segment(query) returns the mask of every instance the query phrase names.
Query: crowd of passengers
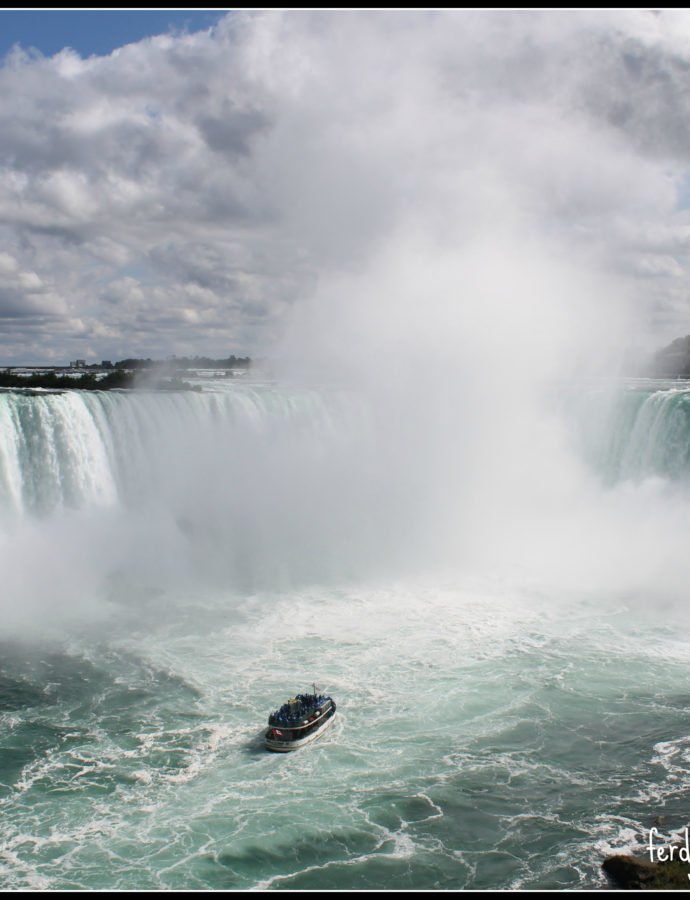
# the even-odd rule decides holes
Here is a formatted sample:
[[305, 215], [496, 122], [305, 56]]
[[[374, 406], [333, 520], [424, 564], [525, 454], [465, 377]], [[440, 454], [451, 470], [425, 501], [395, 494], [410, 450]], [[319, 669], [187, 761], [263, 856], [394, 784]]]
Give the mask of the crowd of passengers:
[[278, 724], [287, 725], [300, 719], [313, 709], [320, 706], [327, 698], [322, 695], [318, 696], [314, 694], [306, 695], [298, 693], [294, 699], [299, 702], [299, 708], [296, 712], [291, 712], [292, 703], [288, 702], [270, 716], [269, 720], [269, 724]]

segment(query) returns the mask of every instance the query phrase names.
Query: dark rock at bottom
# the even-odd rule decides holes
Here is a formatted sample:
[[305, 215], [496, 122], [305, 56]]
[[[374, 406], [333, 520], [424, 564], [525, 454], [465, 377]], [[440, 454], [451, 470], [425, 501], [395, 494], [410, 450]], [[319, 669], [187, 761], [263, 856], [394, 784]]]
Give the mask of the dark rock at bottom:
[[616, 855], [606, 859], [602, 865], [603, 869], [609, 877], [617, 886], [627, 889], [660, 890], [690, 890], [690, 863], [684, 861], [679, 858], [674, 858], [659, 862], [652, 862], [649, 858], [623, 855]]

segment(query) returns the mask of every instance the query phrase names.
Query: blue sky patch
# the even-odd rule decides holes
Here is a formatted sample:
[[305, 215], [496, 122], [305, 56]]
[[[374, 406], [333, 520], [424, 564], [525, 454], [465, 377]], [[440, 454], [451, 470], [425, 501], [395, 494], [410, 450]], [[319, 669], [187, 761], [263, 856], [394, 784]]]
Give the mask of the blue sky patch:
[[35, 48], [45, 56], [52, 56], [69, 46], [84, 58], [93, 55], [107, 55], [117, 48], [156, 35], [171, 32], [195, 32], [212, 27], [226, 14], [227, 10], [194, 10], [190, 9], [143, 10], [0, 10], [0, 60], [18, 43], [24, 50]]

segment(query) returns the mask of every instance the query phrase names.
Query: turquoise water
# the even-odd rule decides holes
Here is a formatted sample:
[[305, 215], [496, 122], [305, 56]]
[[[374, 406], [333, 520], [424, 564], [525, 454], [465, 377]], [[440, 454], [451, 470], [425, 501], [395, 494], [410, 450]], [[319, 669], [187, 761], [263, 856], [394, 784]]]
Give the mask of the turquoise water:
[[585, 454], [594, 469], [602, 474], [608, 484], [615, 484], [627, 479], [638, 480], [654, 475], [666, 477], [674, 481], [685, 480], [690, 472], [690, 392], [684, 382], [661, 382], [656, 385], [647, 379], [625, 387], [600, 387], [576, 394], [578, 409], [577, 423], [583, 434]]
[[[3, 396], [4, 525], [0, 550], [9, 591], [4, 600], [7, 623], [0, 659], [0, 883], [4, 889], [482, 889], [606, 887], [600, 867], [607, 852], [642, 847], [656, 816], [665, 814], [667, 829], [687, 825], [690, 687], [687, 678], [690, 643], [684, 618], [683, 471], [679, 464], [673, 477], [653, 469], [615, 481], [610, 470], [571, 474], [587, 508], [570, 507], [569, 527], [546, 505], [519, 518], [531, 535], [497, 526], [481, 552], [454, 566], [446, 543], [442, 561], [420, 551], [410, 565], [422, 528], [404, 515], [420, 500], [420, 482], [412, 478], [400, 496], [376, 466], [376, 421], [350, 395], [253, 385], [200, 395]], [[314, 681], [338, 701], [336, 721], [319, 741], [289, 756], [265, 753], [261, 740], [269, 712]], [[540, 561], [528, 536], [544, 548], [548, 531], [561, 539], [559, 558]], [[631, 558], [623, 576], [624, 546], [647, 549], [646, 564]], [[591, 454], [596, 447], [590, 418], [577, 432]], [[455, 532], [462, 540], [468, 510], [466, 501]], [[634, 397], [639, 414], [652, 392]], [[601, 431], [597, 453], [611, 442]]]

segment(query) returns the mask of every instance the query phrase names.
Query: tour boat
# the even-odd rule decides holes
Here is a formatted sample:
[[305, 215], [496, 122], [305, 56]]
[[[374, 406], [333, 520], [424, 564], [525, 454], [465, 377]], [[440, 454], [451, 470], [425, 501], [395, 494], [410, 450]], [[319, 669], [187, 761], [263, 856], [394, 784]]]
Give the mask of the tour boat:
[[328, 726], [332, 721], [336, 710], [336, 705], [332, 698], [318, 694], [314, 685], [314, 692], [310, 694], [298, 694], [270, 715], [268, 721], [269, 727], [265, 736], [265, 745], [268, 750], [279, 752], [290, 752], [316, 739]]

